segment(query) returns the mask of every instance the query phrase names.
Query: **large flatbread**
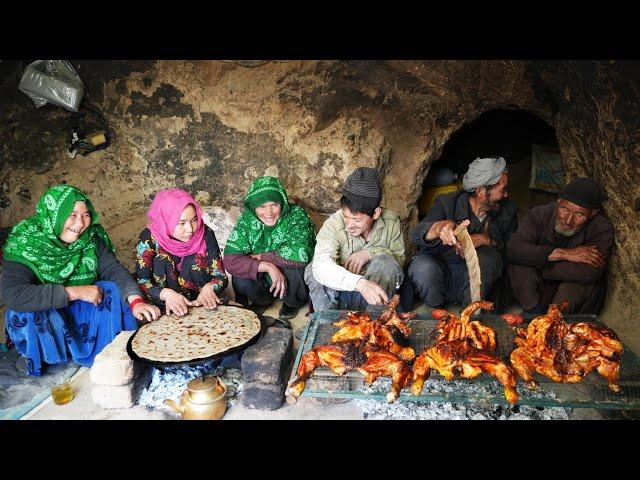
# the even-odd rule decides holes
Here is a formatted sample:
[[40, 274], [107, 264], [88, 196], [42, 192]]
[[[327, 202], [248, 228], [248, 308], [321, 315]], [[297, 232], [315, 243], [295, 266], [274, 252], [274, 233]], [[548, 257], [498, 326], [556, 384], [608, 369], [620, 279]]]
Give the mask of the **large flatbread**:
[[481, 285], [481, 274], [477, 252], [473, 244], [473, 242], [468, 232], [467, 227], [460, 223], [454, 231], [454, 234], [463, 248], [465, 260], [467, 266], [470, 282], [470, 290], [471, 302], [481, 301], [481, 293], [480, 289]]
[[142, 326], [136, 333], [131, 344], [132, 351], [143, 359], [161, 362], [181, 362], [211, 357], [247, 343], [260, 332], [260, 320], [254, 312], [246, 309], [230, 306], [219, 306], [214, 310], [208, 310], [203, 307], [192, 307], [187, 315], [180, 317], [173, 315], [164, 315], [157, 320]]

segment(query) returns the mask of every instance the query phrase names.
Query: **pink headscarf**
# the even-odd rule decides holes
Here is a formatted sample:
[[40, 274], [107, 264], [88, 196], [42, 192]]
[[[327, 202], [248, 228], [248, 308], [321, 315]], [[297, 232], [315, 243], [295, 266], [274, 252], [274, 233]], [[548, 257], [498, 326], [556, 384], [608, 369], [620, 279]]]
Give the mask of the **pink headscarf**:
[[[184, 257], [197, 253], [202, 254], [206, 253], [206, 246], [204, 238], [204, 228], [201, 207], [193, 197], [185, 191], [180, 189], [168, 189], [157, 193], [148, 212], [149, 222], [148, 226], [153, 236], [163, 249], [175, 256]], [[188, 242], [184, 242], [171, 238], [183, 211], [189, 204], [193, 205], [196, 211], [198, 221], [197, 230]], [[182, 259], [177, 267], [181, 270]]]

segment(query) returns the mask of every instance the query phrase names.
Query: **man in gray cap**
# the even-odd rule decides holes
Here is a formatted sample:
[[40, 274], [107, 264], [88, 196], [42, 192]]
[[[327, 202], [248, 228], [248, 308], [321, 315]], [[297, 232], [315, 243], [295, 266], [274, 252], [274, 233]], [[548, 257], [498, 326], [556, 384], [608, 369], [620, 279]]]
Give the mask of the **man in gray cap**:
[[[463, 188], [458, 191], [438, 196], [432, 208], [425, 217], [411, 232], [411, 240], [419, 249], [408, 267], [408, 276], [421, 299], [430, 307], [436, 307], [448, 302], [466, 305], [471, 301], [469, 277], [465, 261], [462, 257], [461, 248], [453, 232], [457, 225], [468, 220], [467, 228], [477, 252], [481, 274], [481, 297], [486, 299], [496, 281], [503, 275], [503, 256], [507, 241], [517, 227], [517, 209], [515, 203], [508, 198], [508, 175], [505, 158], [492, 158], [478, 158], [471, 163], [463, 179]], [[404, 297], [402, 301], [406, 310], [407, 301]]]
[[377, 168], [359, 167], [349, 175], [342, 190], [341, 207], [327, 219], [318, 233], [313, 262], [305, 269], [305, 279], [310, 291], [310, 296], [315, 310], [335, 309], [366, 310], [369, 305], [379, 305], [393, 296], [403, 280], [402, 268], [405, 258], [405, 247], [399, 218], [396, 213], [380, 207], [382, 192], [380, 177]]
[[545, 205], [532, 208], [522, 220], [520, 227], [508, 242], [507, 255], [509, 261], [508, 276], [513, 294], [527, 313], [537, 314], [546, 312], [550, 303], [560, 304], [567, 299], [569, 303], [568, 313], [598, 313], [603, 305], [606, 292], [606, 279], [604, 273], [614, 240], [614, 228], [610, 221], [601, 214], [602, 194], [599, 185], [591, 178], [576, 178], [568, 184], [560, 194], [558, 200]]

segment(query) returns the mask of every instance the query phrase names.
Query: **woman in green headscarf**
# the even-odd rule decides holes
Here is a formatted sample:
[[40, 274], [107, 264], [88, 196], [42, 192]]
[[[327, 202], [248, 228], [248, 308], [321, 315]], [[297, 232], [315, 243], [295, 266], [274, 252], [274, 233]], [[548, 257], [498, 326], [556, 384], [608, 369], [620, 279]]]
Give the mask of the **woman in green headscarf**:
[[279, 317], [284, 320], [295, 316], [299, 308], [307, 302], [308, 292], [303, 276], [305, 266], [312, 260], [315, 243], [315, 231], [314, 226], [306, 212], [299, 206], [290, 204], [285, 190], [281, 182], [275, 177], [265, 176], [256, 179], [249, 188], [244, 201], [244, 210], [229, 237], [225, 249], [224, 262], [226, 270], [233, 275], [232, 281], [237, 300], [248, 306], [250, 301], [256, 310], [262, 310], [277, 298], [283, 299], [283, 303]]
[[129, 272], [116, 260], [112, 243], [98, 219], [98, 215], [86, 195], [76, 187], [62, 184], [52, 187], [41, 198], [36, 207], [36, 214], [20, 222], [13, 228], [5, 245], [3, 266], [0, 281], [0, 294], [8, 308], [6, 315], [6, 325], [9, 336], [20, 354], [26, 358], [28, 374], [41, 375], [41, 363], [55, 364], [69, 361], [69, 356], [82, 366], [91, 366], [96, 355], [122, 330], [133, 330], [138, 328], [134, 318], [150, 320], [156, 319], [160, 313], [157, 307], [146, 304], [136, 283]]

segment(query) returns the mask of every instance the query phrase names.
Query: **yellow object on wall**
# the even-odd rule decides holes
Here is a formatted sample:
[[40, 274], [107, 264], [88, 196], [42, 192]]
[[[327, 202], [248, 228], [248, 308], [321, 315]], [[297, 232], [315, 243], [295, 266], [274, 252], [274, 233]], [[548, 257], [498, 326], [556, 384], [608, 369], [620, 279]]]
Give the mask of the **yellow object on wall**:
[[88, 140], [92, 145], [97, 146], [106, 143], [106, 138], [104, 134], [100, 132], [93, 135], [89, 137], [88, 136]]
[[455, 192], [459, 188], [458, 184], [452, 184], [448, 185], [430, 187], [424, 190], [422, 197], [418, 200], [418, 207], [420, 216], [426, 215], [433, 205], [437, 196], [448, 193]]

